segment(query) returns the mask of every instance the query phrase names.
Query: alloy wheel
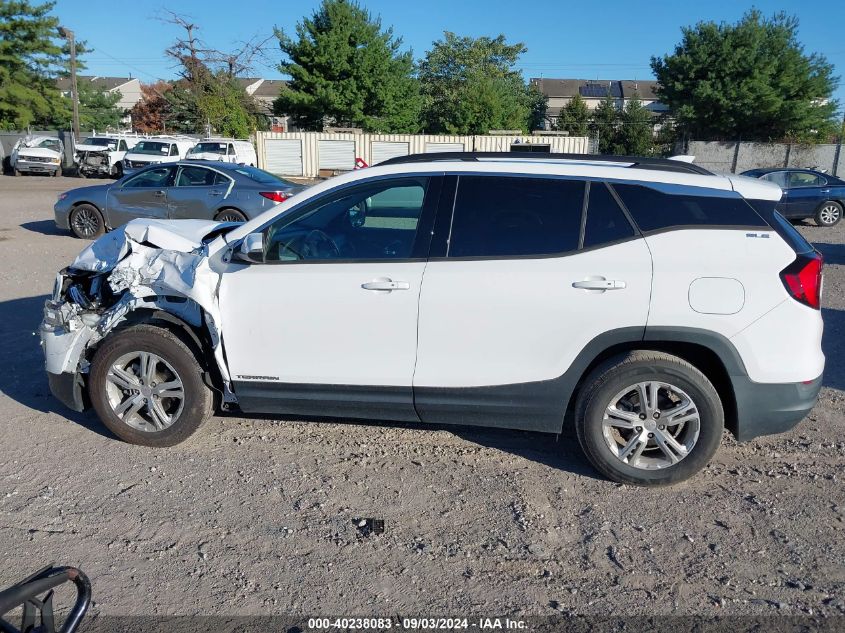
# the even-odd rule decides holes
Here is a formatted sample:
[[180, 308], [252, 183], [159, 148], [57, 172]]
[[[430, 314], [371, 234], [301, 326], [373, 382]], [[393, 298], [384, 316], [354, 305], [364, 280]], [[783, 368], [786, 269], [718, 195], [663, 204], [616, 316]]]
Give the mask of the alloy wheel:
[[140, 431], [153, 432], [161, 431], [173, 425], [183, 410], [185, 399], [185, 392], [181, 378], [172, 366], [158, 355], [148, 352], [137, 351], [121, 355], [111, 366], [106, 377], [107, 402], [117, 417], [129, 426]]
[[94, 237], [99, 232], [100, 226], [100, 221], [95, 211], [85, 207], [76, 210], [73, 215], [72, 222], [72, 227], [78, 235], [88, 238]]
[[602, 425], [603, 439], [613, 455], [622, 462], [637, 469], [650, 470], [666, 468], [678, 463], [689, 455], [697, 443], [701, 427], [700, 413], [691, 397], [677, 386], [665, 382], [649, 381], [630, 385], [616, 394], [605, 409]]
[[819, 213], [819, 218], [822, 224], [829, 225], [834, 224], [839, 220], [841, 211], [837, 205], [830, 204], [823, 206]]

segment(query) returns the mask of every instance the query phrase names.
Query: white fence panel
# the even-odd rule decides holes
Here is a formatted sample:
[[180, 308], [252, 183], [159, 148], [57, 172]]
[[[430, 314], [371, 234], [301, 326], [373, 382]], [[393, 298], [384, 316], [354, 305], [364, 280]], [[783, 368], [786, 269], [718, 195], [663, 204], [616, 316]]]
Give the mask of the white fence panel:
[[[535, 150], [563, 153], [585, 154], [591, 151], [590, 139], [583, 137], [567, 137], [518, 135], [484, 136], [430, 135], [297, 132], [291, 133], [259, 132], [256, 136], [256, 144], [259, 157], [259, 165], [276, 174], [316, 178], [321, 170], [342, 171], [353, 169], [355, 158], [361, 158], [371, 166], [395, 156], [428, 152], [474, 151], [479, 152], [508, 152], [521, 149], [521, 145], [531, 145]], [[293, 151], [297, 143], [300, 152], [298, 162]]]
[[396, 142], [372, 141], [371, 148], [372, 164], [375, 165], [394, 157], [405, 156], [409, 154], [409, 142]]
[[265, 139], [265, 169], [272, 173], [294, 176], [303, 176], [302, 151], [302, 139]]
[[354, 168], [355, 160], [355, 140], [332, 140], [320, 139], [318, 142], [319, 164], [319, 169], [336, 170], [350, 170]]
[[461, 152], [466, 151], [464, 143], [433, 142], [427, 142], [425, 145], [425, 152], [428, 153], [451, 152]]

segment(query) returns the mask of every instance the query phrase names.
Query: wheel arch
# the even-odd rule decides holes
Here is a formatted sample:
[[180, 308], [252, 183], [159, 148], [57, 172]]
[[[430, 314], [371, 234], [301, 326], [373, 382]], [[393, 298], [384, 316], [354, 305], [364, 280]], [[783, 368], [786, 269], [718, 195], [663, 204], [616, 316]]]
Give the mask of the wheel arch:
[[215, 220], [219, 215], [226, 211], [235, 211], [239, 213], [245, 217], [248, 222], [251, 219], [248, 213], [242, 209], [235, 206], [231, 204], [225, 204], [215, 209], [213, 218], [214, 216]]
[[[89, 360], [93, 357], [98, 347], [110, 336], [133, 326], [144, 324], [164, 329], [169, 331], [180, 339], [192, 352], [203, 369], [204, 373], [204, 382], [213, 389], [219, 401], [219, 397], [223, 391], [223, 379], [213, 355], [211, 338], [205, 323], [193, 324], [181, 316], [165, 309], [160, 305], [146, 307], [139, 307], [127, 313], [126, 317], [105, 336], [89, 349]], [[160, 303], [166, 304], [168, 300], [184, 305], [184, 298], [176, 297], [160, 297]]]
[[573, 414], [576, 400], [583, 382], [596, 367], [614, 357], [633, 351], [658, 351], [674, 355], [690, 363], [705, 375], [715, 387], [722, 400], [725, 418], [725, 426], [736, 437], [738, 428], [737, 404], [733, 382], [730, 376], [748, 376], [740, 355], [728, 339], [715, 332], [693, 328], [669, 327], [647, 327], [644, 331], [639, 328], [626, 328], [601, 335], [589, 343], [572, 364], [578, 379], [569, 393], [566, 409], [567, 417]]

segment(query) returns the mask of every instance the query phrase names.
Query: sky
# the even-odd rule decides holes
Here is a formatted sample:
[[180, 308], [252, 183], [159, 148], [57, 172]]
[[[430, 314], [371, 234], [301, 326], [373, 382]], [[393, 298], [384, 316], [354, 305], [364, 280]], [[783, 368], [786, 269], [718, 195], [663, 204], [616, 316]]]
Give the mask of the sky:
[[[532, 0], [361, 0], [361, 4], [404, 39], [404, 48], [412, 50], [416, 58], [422, 57], [444, 30], [475, 37], [503, 33], [510, 42], [522, 42], [529, 48], [518, 64], [526, 77], [601, 79], [653, 79], [649, 64], [651, 56], [670, 53], [681, 38], [681, 27], [701, 21], [735, 22], [753, 5], [769, 16], [781, 10], [800, 19], [799, 38], [807, 51], [825, 54], [843, 80], [834, 97], [845, 104], [845, 40], [840, 33], [845, 20], [845, 2], [837, 1], [818, 4], [793, 0], [745, 2], [734, 0], [707, 0], [701, 2], [654, 0], [646, 3], [614, 0], [540, 1]], [[173, 63], [164, 57], [163, 50], [180, 34], [177, 28], [160, 20], [166, 9], [188, 16], [200, 27], [199, 35], [212, 49], [233, 50], [254, 36], [270, 36], [275, 25], [293, 34], [296, 23], [319, 6], [319, 0], [286, 1], [282, 0], [181, 0], [169, 3], [141, 0], [126, 5], [127, 15], [119, 13], [123, 3], [112, 0], [59, 0], [54, 11], [64, 26], [71, 29], [94, 50], [86, 56], [87, 74], [137, 77], [142, 81], [174, 77]], [[267, 59], [256, 64], [252, 75], [271, 79], [284, 77], [276, 67], [282, 53], [271, 41]]]

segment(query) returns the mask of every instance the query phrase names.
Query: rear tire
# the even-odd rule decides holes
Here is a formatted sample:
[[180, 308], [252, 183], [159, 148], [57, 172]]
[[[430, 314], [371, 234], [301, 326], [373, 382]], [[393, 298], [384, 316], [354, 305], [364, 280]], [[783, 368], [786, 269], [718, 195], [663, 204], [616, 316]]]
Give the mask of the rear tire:
[[83, 239], [95, 239], [105, 233], [105, 228], [104, 219], [100, 211], [92, 205], [88, 204], [81, 204], [73, 208], [69, 216], [69, 223], [71, 230], [76, 237]]
[[814, 218], [815, 222], [820, 226], [828, 227], [836, 225], [842, 218], [843, 212], [842, 205], [835, 201], [826, 201], [818, 209]]
[[247, 217], [243, 213], [235, 209], [223, 209], [214, 217], [215, 221], [222, 222], [247, 222]]
[[195, 355], [182, 339], [169, 330], [151, 325], [137, 325], [112, 335], [99, 347], [92, 361], [89, 384], [89, 397], [103, 424], [118, 437], [131, 444], [155, 447], [170, 447], [182, 442], [192, 435], [211, 414], [213, 402], [212, 392], [203, 380], [203, 370]]
[[719, 446], [724, 428], [724, 413], [720, 398], [712, 384], [698, 369], [682, 359], [665, 353], [646, 351], [634, 351], [611, 359], [595, 368], [584, 381], [576, 402], [576, 430], [579, 441], [587, 457], [594, 467], [611, 480], [621, 483], [648, 486], [666, 485], [683, 481], [701, 470], [710, 460]]

